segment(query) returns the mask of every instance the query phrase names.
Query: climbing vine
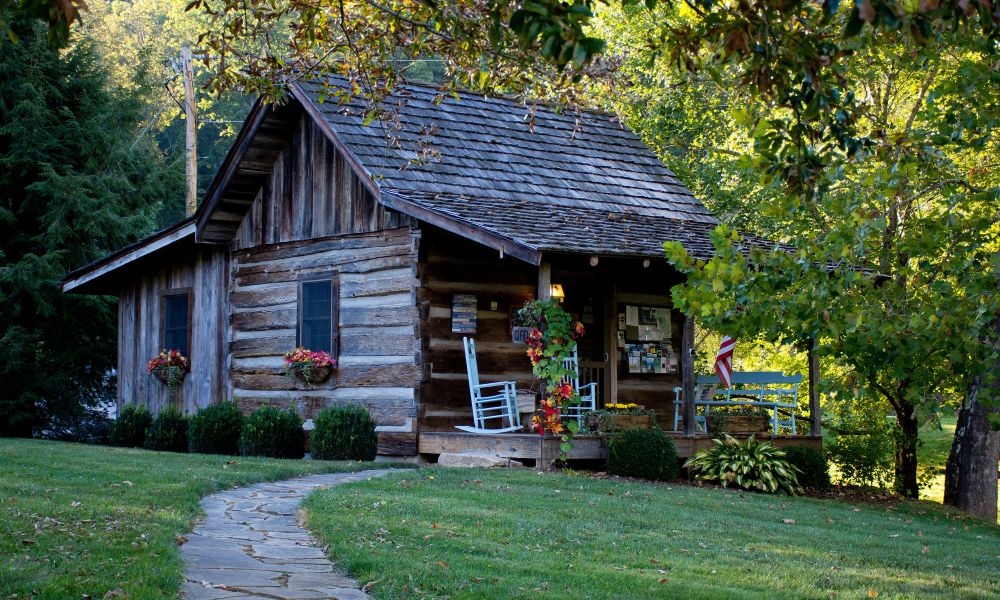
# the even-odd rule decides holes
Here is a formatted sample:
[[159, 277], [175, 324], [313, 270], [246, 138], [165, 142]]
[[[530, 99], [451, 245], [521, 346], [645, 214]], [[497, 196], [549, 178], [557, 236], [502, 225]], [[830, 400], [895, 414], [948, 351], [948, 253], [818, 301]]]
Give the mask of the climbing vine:
[[565, 461], [572, 446], [572, 437], [580, 430], [577, 420], [570, 420], [564, 424], [561, 417], [567, 408], [580, 402], [580, 398], [573, 386], [563, 380], [576, 373], [566, 366], [566, 361], [572, 357], [576, 341], [585, 331], [583, 325], [575, 320], [553, 299], [528, 301], [518, 313], [523, 322], [530, 322], [534, 328], [529, 334], [527, 354], [532, 364], [533, 374], [544, 383], [544, 394], [540, 408], [532, 418], [532, 422], [542, 436], [548, 433], [561, 436], [560, 459]]

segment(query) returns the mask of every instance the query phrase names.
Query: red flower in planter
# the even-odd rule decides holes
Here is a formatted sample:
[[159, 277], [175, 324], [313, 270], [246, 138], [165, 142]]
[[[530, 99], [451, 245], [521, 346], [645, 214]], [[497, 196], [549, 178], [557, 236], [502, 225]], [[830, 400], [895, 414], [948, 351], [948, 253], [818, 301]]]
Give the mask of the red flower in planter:
[[190, 363], [188, 359], [181, 354], [179, 350], [173, 349], [169, 350], [163, 350], [156, 356], [149, 361], [147, 365], [147, 372], [152, 373], [158, 369], [173, 367], [178, 367], [185, 373], [190, 372]]

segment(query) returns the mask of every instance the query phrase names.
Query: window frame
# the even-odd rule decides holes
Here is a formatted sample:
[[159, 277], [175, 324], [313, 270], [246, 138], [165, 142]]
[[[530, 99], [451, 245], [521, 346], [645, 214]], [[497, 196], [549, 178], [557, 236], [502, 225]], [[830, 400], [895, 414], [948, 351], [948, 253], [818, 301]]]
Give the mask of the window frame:
[[159, 337], [160, 349], [169, 350], [173, 348], [166, 348], [166, 309], [168, 296], [185, 296], [187, 303], [187, 313], [186, 334], [187, 348], [183, 349], [179, 349], [186, 358], [190, 359], [193, 352], [192, 326], [193, 322], [193, 288], [189, 287], [164, 289], [159, 293], [160, 315], [160, 333]]
[[[329, 272], [320, 274], [313, 273], [299, 277], [297, 283], [296, 314], [296, 347], [302, 347], [302, 333], [304, 298], [304, 284], [329, 282], [331, 295], [330, 310], [330, 333], [331, 339], [329, 353], [335, 360], [339, 359], [339, 293], [340, 289], [338, 272]], [[317, 350], [311, 347], [310, 350]]]

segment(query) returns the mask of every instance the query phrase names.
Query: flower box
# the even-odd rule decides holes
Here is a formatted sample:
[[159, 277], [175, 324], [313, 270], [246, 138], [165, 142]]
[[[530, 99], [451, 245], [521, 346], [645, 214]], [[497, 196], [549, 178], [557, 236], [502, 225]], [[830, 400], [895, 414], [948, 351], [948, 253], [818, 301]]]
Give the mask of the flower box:
[[297, 379], [311, 385], [316, 385], [324, 383], [329, 380], [333, 372], [333, 367], [329, 365], [315, 366], [307, 367], [303, 365], [296, 365], [291, 367], [291, 371]]
[[593, 431], [600, 433], [609, 433], [633, 430], [649, 430], [652, 426], [653, 416], [649, 414], [630, 415], [611, 414], [599, 412], [589, 415], [588, 420], [588, 427]]
[[180, 386], [190, 369], [190, 362], [178, 349], [162, 350], [162, 351], [147, 363], [147, 372], [169, 387], [170, 400], [176, 400]]
[[309, 385], [316, 385], [321, 384], [329, 380], [336, 366], [336, 362], [327, 352], [321, 351], [314, 352], [302, 347], [298, 347], [284, 355], [284, 370], [287, 375], [291, 375]]
[[709, 431], [716, 432], [734, 433], [743, 434], [757, 434], [766, 433], [771, 430], [770, 418], [763, 415], [731, 415], [727, 414], [715, 415], [708, 415], [708, 423]]
[[153, 368], [152, 372], [153, 376], [161, 382], [168, 385], [172, 383], [180, 384], [185, 378], [187, 373], [180, 367], [173, 366]]

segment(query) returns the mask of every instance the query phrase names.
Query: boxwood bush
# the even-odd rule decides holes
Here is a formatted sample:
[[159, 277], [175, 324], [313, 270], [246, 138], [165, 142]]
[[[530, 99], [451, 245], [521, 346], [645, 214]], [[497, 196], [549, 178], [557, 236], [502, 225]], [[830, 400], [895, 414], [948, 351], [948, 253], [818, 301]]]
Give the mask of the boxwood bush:
[[189, 451], [197, 453], [235, 455], [238, 450], [241, 431], [245, 418], [234, 402], [220, 402], [203, 408], [197, 411], [191, 418], [189, 426]]
[[109, 443], [114, 446], [142, 448], [144, 444], [147, 429], [152, 422], [152, 418], [148, 410], [142, 406], [127, 405], [122, 408], [112, 426], [109, 435]]
[[314, 418], [314, 428], [309, 439], [312, 458], [327, 460], [360, 460], [367, 461], [374, 460], [377, 450], [377, 436], [373, 419], [365, 406], [349, 405], [325, 408]]
[[271, 406], [264, 406], [254, 411], [243, 423], [239, 440], [239, 454], [246, 456], [262, 456], [278, 458], [304, 458], [305, 434], [301, 417], [292, 409], [284, 411]]
[[188, 418], [181, 414], [175, 407], [169, 407], [160, 412], [153, 420], [146, 432], [144, 447], [149, 450], [154, 450], [186, 453], [188, 449]]
[[668, 480], [675, 479], [679, 472], [677, 452], [673, 440], [658, 428], [644, 430], [629, 430], [616, 434], [610, 439], [609, 448], [608, 469], [612, 474], [654, 480]]
[[807, 446], [791, 446], [785, 448], [785, 459], [800, 471], [797, 477], [799, 484], [805, 488], [820, 490], [828, 490], [831, 484], [828, 461], [822, 452]]

